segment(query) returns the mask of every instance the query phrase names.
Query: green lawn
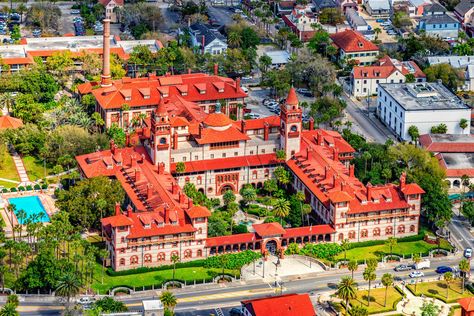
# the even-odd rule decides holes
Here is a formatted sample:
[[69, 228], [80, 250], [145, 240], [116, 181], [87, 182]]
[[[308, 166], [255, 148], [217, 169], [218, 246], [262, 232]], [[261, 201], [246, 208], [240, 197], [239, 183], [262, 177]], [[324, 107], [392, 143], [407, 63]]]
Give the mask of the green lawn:
[[[347, 259], [352, 260], [352, 259], [359, 260], [367, 259], [372, 258], [377, 258], [386, 255], [390, 255], [390, 249], [388, 245], [382, 245], [354, 248], [347, 251]], [[399, 242], [393, 249], [393, 254], [398, 254], [409, 255], [417, 253], [424, 253], [436, 248], [437, 248], [437, 245], [430, 244], [423, 241], [415, 241], [413, 242]], [[447, 249], [451, 249], [451, 247], [447, 241], [442, 240], [441, 244], [441, 248]], [[344, 259], [344, 252], [342, 252], [336, 256], [336, 259]]]
[[[95, 269], [96, 270], [94, 274], [95, 282], [92, 286], [93, 290], [98, 290], [102, 294], [111, 289], [118, 286], [136, 287], [139, 288], [143, 286], [159, 285], [168, 280], [172, 279], [173, 269], [149, 272], [124, 276], [110, 276], [104, 273], [104, 284], [101, 284], [102, 267], [98, 264], [97, 264]], [[221, 269], [209, 269], [202, 267], [193, 267], [189, 268], [182, 268], [176, 269], [175, 279], [184, 280], [191, 282], [195, 280], [201, 280], [216, 276], [223, 272]], [[226, 270], [225, 272], [231, 275], [239, 275], [241, 271], [235, 270]]]
[[[7, 152], [4, 157], [4, 161], [0, 169], [0, 178], [4, 178], [16, 181], [20, 181], [20, 179], [15, 166], [12, 156]], [[3, 181], [0, 184], [0, 185], [4, 185], [6, 187], [11, 187], [16, 186], [15, 184]]]
[[[45, 174], [44, 167], [44, 162], [41, 160], [36, 159], [35, 157], [29, 156], [23, 156], [22, 159], [26, 170], [30, 180], [33, 181], [40, 180], [38, 179], [43, 179]], [[51, 168], [49, 168], [47, 164], [46, 167], [46, 175], [49, 175], [51, 172]]]
[[461, 279], [457, 279], [449, 284], [449, 292], [448, 299], [446, 299], [447, 289], [446, 283], [443, 280], [439, 281], [428, 282], [418, 283], [416, 286], [416, 294], [415, 291], [415, 284], [410, 284], [407, 286], [415, 295], [419, 296], [423, 294], [428, 297], [432, 297], [437, 298], [443, 301], [447, 301], [448, 303], [455, 302], [460, 298], [469, 297], [473, 295], [469, 290], [465, 289], [464, 293], [462, 293], [462, 283]]
[[369, 314], [380, 313], [391, 311], [397, 309], [393, 305], [398, 302], [402, 299], [402, 295], [393, 287], [389, 287], [387, 293], [387, 303], [384, 307], [385, 293], [385, 288], [371, 289], [370, 294], [370, 304], [368, 307], [368, 290], [362, 290], [357, 292], [357, 298], [349, 302], [353, 306], [359, 306], [361, 305], [367, 308]]

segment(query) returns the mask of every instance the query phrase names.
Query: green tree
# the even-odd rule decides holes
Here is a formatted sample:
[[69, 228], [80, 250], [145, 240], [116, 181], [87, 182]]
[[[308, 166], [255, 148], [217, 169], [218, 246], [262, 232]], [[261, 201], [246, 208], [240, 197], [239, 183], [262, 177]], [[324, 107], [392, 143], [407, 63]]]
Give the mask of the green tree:
[[[414, 264], [415, 267], [420, 263], [422, 259], [420, 255], [418, 254], [414, 254], [412, 258], [412, 260]], [[415, 282], [415, 293], [417, 293], [417, 286], [418, 280], [416, 277]]]
[[348, 260], [347, 259], [347, 250], [351, 249], [350, 248], [350, 241], [347, 239], [343, 239], [341, 243], [341, 247], [344, 252], [344, 261]]
[[21, 315], [16, 311], [17, 306], [16, 306], [13, 304], [5, 304], [0, 310], [0, 316], [17, 316]]
[[468, 201], [464, 201], [461, 206], [461, 211], [464, 216], [468, 219], [471, 224], [471, 226], [474, 222], [474, 202], [467, 200]]
[[365, 281], [368, 281], [368, 294], [367, 296], [368, 306], [370, 306], [371, 297], [370, 296], [371, 286], [372, 282], [376, 280], [376, 276], [375, 271], [368, 267], [364, 270], [363, 275], [363, 277]]
[[439, 315], [440, 311], [440, 309], [438, 305], [434, 304], [434, 302], [430, 301], [425, 301], [420, 309], [421, 313], [421, 316], [435, 316]]
[[276, 216], [280, 218], [281, 224], [283, 219], [283, 218], [289, 215], [290, 211], [290, 204], [287, 200], [283, 199], [278, 199], [274, 202], [273, 207], [273, 211], [275, 215]]
[[11, 304], [17, 307], [18, 305], [19, 307], [19, 299], [17, 295], [15, 294], [12, 294], [8, 295], [6, 304]]
[[271, 65], [272, 65], [272, 61], [271, 57], [270, 57], [266, 55], [262, 55], [259, 59], [259, 68], [263, 75], [264, 74], [268, 71], [268, 70]]
[[357, 271], [358, 267], [358, 263], [357, 260], [350, 260], [348, 264], [348, 270], [351, 271], [351, 277], [353, 280], [354, 276], [354, 272]]
[[180, 162], [176, 163], [176, 173], [180, 174], [185, 172], [186, 170], [186, 166], [184, 162]]
[[349, 315], [354, 316], [368, 316], [369, 314], [367, 308], [366, 308], [363, 306], [353, 306], [349, 312]]
[[322, 9], [319, 15], [319, 21], [321, 24], [325, 24], [336, 25], [341, 23], [345, 20], [341, 10], [338, 8], [325, 8], [323, 9]]
[[376, 42], [378, 40], [378, 36], [382, 33], [381, 29], [379, 27], [375, 27], [377, 28], [373, 28], [375, 29], [373, 30], [375, 34], [375, 38]]
[[443, 82], [442, 83], [453, 91], [456, 91], [458, 86], [462, 83], [463, 77], [462, 73], [458, 70], [447, 63], [438, 64], [432, 65], [425, 69], [424, 71], [427, 77], [427, 81], [433, 82], [439, 79]]
[[127, 306], [122, 302], [116, 300], [111, 297], [104, 297], [94, 302], [93, 307], [99, 309], [100, 309], [101, 312], [106, 313], [114, 313], [127, 312], [128, 310]]
[[446, 134], [447, 132], [447, 125], [443, 123], [440, 124], [435, 126], [434, 125], [431, 129], [431, 133], [434, 134]]
[[274, 173], [275, 178], [279, 184], [283, 185], [287, 186], [286, 185], [290, 183], [290, 175], [288, 171], [283, 167], [279, 166], [280, 167], [275, 168]]
[[249, 186], [245, 187], [241, 190], [241, 195], [244, 201], [248, 204], [255, 200], [257, 196], [256, 191], [253, 187]]
[[263, 185], [264, 190], [271, 196], [274, 195], [272, 194], [278, 190], [278, 186], [276, 180], [274, 179], [269, 179], [265, 181]]
[[280, 160], [285, 160], [286, 158], [286, 154], [284, 150], [277, 150], [276, 155], [277, 159]]
[[408, 128], [408, 133], [414, 143], [416, 144], [418, 140], [420, 135], [419, 136], [419, 131], [417, 126], [413, 125]]
[[177, 304], [177, 300], [175, 296], [169, 291], [165, 291], [161, 293], [160, 299], [165, 308], [173, 310], [174, 308]]
[[172, 254], [171, 257], [171, 261], [173, 264], [173, 272], [172, 279], [175, 280], [175, 276], [176, 264], [177, 263], [180, 261], [180, 257], [178, 255], [174, 254]]
[[228, 206], [230, 203], [235, 202], [236, 198], [236, 197], [233, 191], [231, 190], [227, 190], [223, 195], [223, 201], [225, 206]]
[[79, 293], [81, 286], [80, 281], [76, 273], [69, 272], [62, 275], [58, 281], [58, 284], [55, 293], [55, 295], [59, 296], [66, 297], [66, 314], [69, 310], [70, 306], [70, 301], [71, 297], [75, 297]]
[[357, 297], [357, 291], [356, 293], [357, 284], [352, 277], [342, 277], [341, 280], [338, 285], [337, 288], [336, 294], [338, 298], [342, 299], [345, 303], [346, 310], [349, 310], [349, 300], [354, 299]]
[[389, 273], [384, 273], [381, 279], [383, 286], [385, 286], [385, 291], [384, 306], [386, 306], [387, 300], [388, 287], [393, 285], [394, 281], [394, 279], [393, 275]]
[[448, 301], [449, 291], [450, 287], [450, 283], [453, 281], [454, 277], [452, 272], [446, 272], [443, 276], [445, 282], [447, 287], [446, 294], [446, 301]]
[[470, 262], [466, 259], [462, 259], [459, 263], [459, 270], [463, 273], [462, 280], [462, 293], [464, 293], [465, 285], [465, 281], [470, 271]]
[[468, 126], [469, 125], [468, 120], [463, 118], [462, 120], [461, 118], [459, 125], [462, 130], [465, 130]]
[[397, 244], [397, 239], [394, 237], [390, 237], [384, 242], [389, 246], [390, 252], [390, 258], [392, 257], [393, 253], [393, 246], [394, 248]]

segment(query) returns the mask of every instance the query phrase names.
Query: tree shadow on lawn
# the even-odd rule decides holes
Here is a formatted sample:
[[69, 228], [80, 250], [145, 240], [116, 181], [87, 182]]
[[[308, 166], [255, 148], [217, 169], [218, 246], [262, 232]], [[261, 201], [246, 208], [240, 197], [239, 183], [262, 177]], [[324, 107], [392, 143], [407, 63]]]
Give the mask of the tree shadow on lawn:
[[358, 301], [366, 305], [367, 305], [370, 299], [370, 303], [375, 303], [379, 305], [379, 306], [383, 306], [383, 304], [378, 303], [375, 298], [376, 297], [371, 296], [369, 297], [366, 295], [364, 295], [361, 297], [362, 301], [360, 300]]

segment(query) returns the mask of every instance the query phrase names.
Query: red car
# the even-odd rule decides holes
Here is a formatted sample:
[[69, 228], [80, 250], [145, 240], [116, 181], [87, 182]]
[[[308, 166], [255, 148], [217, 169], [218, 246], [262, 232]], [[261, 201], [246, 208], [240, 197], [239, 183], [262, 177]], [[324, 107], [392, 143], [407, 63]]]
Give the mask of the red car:
[[243, 108], [243, 113], [246, 114], [253, 112], [252, 111], [252, 110], [247, 108]]

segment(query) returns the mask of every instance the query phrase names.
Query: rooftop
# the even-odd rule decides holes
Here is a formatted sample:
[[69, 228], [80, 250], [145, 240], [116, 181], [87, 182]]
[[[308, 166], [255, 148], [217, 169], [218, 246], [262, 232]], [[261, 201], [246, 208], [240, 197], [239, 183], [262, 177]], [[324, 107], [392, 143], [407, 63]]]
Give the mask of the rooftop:
[[432, 56], [427, 58], [430, 65], [433, 65], [443, 63], [449, 63], [452, 67], [457, 68], [463, 68], [470, 64], [474, 64], [474, 55], [470, 55], [472, 56]]
[[464, 103], [441, 83], [417, 82], [419, 83], [401, 83], [379, 84], [379, 86], [395, 100], [402, 107], [407, 111], [441, 110], [467, 110], [470, 108]]
[[245, 308], [251, 312], [251, 315], [260, 316], [276, 315], [283, 316], [316, 316], [312, 303], [308, 294], [286, 294], [286, 295], [242, 301]]
[[271, 58], [272, 62], [272, 64], [284, 64], [288, 63], [290, 56], [288, 52], [283, 50], [280, 50], [276, 51], [270, 51], [263, 53], [267, 56]]
[[447, 169], [467, 169], [474, 168], [474, 153], [441, 153], [442, 157], [446, 165]]
[[378, 46], [374, 44], [370, 41], [365, 38], [362, 34], [356, 31], [348, 29], [342, 32], [335, 33], [330, 35], [330, 37], [335, 45], [339, 48], [346, 52], [374, 51], [378, 51], [379, 50]]

